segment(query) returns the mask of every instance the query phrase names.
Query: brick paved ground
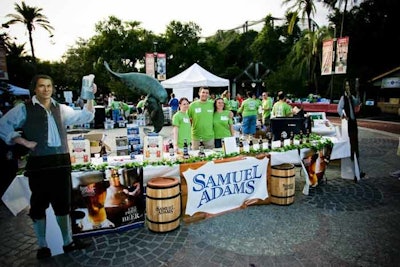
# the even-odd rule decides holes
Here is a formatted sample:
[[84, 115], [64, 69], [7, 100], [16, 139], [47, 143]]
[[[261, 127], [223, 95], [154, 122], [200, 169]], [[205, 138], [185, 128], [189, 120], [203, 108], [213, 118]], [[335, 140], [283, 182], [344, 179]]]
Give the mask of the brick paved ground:
[[85, 239], [92, 241], [92, 246], [86, 250], [56, 256], [44, 261], [37, 261], [35, 257], [37, 247], [30, 220], [25, 210], [15, 218], [2, 203], [0, 207], [0, 228], [3, 232], [0, 236], [0, 266], [172, 266], [398, 266], [400, 259], [400, 181], [388, 174], [400, 167], [400, 157], [396, 156], [399, 135], [360, 128], [360, 165], [368, 175], [358, 183], [340, 178], [340, 161], [335, 161], [330, 164], [326, 172], [327, 182], [310, 191], [308, 197], [302, 194], [304, 179], [298, 167], [296, 177], [296, 195], [295, 202], [289, 206], [264, 205], [251, 207], [188, 225], [183, 224], [175, 231], [165, 234], [152, 233], [145, 227], [115, 234], [109, 234]]

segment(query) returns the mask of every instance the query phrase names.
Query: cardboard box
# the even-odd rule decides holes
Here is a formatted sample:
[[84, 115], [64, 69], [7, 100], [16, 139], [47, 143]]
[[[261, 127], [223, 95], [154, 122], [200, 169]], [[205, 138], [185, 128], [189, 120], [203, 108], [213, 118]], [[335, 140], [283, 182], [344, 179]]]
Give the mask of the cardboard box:
[[90, 150], [90, 144], [89, 140], [85, 139], [71, 139], [73, 140], [68, 140], [68, 143], [69, 151], [71, 159], [71, 163], [72, 165], [90, 163], [90, 157], [91, 159]]
[[[90, 144], [90, 153], [93, 154], [100, 153], [101, 148], [99, 145], [99, 143], [103, 136], [103, 134], [99, 133], [97, 134], [86, 134], [85, 133], [84, 138], [89, 140]], [[107, 151], [111, 151], [111, 147], [106, 144], [108, 143], [105, 143], [105, 146]]]
[[132, 153], [132, 151], [135, 155], [142, 154], [142, 151], [143, 147], [141, 143], [141, 140], [139, 135], [128, 135], [127, 138], [128, 136], [129, 153]]
[[116, 137], [116, 150], [117, 156], [122, 156], [129, 155], [128, 142], [128, 137], [126, 136], [119, 136], [121, 137]]
[[163, 144], [163, 137], [156, 134], [154, 135], [148, 135], [144, 137], [144, 143], [143, 152], [144, 160], [151, 162], [159, 161], [163, 159], [163, 148], [162, 150]]

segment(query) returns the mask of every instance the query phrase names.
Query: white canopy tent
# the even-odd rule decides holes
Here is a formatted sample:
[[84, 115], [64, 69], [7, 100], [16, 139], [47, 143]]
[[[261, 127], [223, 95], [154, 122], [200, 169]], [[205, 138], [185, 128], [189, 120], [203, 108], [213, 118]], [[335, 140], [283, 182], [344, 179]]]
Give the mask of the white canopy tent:
[[161, 83], [164, 88], [172, 88], [174, 94], [177, 99], [184, 97], [188, 98], [191, 102], [193, 99], [193, 88], [205, 86], [206, 87], [228, 87], [229, 90], [229, 80], [217, 76], [209, 72], [196, 63], [193, 64], [193, 65], [184, 71], [177, 75], [173, 77], [162, 82]]

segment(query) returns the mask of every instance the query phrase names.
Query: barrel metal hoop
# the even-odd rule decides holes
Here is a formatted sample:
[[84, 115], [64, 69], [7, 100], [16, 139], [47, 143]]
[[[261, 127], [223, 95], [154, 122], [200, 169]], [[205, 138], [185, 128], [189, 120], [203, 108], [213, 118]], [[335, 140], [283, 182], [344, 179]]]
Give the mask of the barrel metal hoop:
[[271, 195], [271, 197], [280, 198], [288, 198], [296, 196], [295, 195], [294, 193], [293, 195], [285, 196], [281, 196]]
[[175, 198], [179, 196], [180, 196], [181, 193], [179, 191], [177, 194], [172, 196], [166, 197], [155, 197], [149, 196], [147, 193], [146, 197], [153, 200], [166, 200]]
[[159, 221], [154, 221], [148, 218], [148, 216], [146, 216], [146, 220], [150, 222], [150, 223], [159, 224], [168, 224], [176, 221], [180, 219], [181, 215], [181, 213], [180, 213], [177, 218], [173, 219], [169, 221], [157, 222]]
[[275, 177], [282, 178], [290, 178], [295, 177], [295, 173], [294, 175], [288, 176], [283, 176], [275, 175], [271, 175], [271, 178]]

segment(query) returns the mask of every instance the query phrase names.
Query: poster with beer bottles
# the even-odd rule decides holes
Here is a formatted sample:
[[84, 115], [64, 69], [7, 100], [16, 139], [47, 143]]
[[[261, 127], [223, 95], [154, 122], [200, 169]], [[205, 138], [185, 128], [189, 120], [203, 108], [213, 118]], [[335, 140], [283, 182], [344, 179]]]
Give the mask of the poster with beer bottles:
[[143, 167], [125, 168], [121, 168], [117, 169], [111, 167], [104, 171], [92, 171], [73, 173], [72, 216], [73, 236], [88, 236], [103, 233], [125, 230], [143, 226], [144, 222], [145, 202], [143, 184]]

